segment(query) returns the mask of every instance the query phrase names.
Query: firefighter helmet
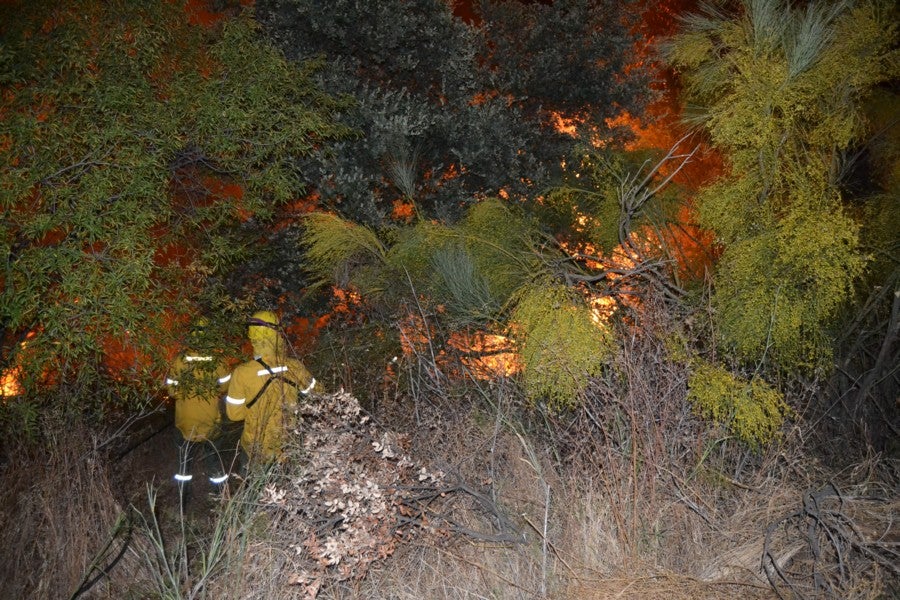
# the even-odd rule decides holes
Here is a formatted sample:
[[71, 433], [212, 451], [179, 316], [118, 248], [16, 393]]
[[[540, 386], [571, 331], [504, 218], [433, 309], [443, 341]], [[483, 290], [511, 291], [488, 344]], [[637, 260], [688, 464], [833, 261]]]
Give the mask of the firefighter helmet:
[[279, 325], [279, 318], [274, 312], [266, 310], [255, 312], [248, 322], [248, 335], [251, 341], [262, 340], [270, 340], [274, 341], [277, 337], [277, 332]]

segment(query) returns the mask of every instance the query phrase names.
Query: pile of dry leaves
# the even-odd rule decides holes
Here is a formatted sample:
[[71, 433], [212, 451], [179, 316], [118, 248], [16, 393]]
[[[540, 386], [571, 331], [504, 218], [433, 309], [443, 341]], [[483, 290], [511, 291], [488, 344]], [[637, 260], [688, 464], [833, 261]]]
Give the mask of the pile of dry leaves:
[[447, 496], [461, 490], [459, 485], [449, 486], [445, 473], [419, 465], [409, 457], [409, 437], [381, 429], [362, 410], [357, 400], [349, 394], [339, 393], [315, 396], [298, 409], [290, 428], [285, 462], [264, 490], [261, 500], [265, 511], [272, 515], [272, 537], [290, 550], [290, 570], [285, 584], [305, 587], [308, 598], [314, 598], [324, 583], [364, 577], [370, 565], [391, 555], [400, 542], [409, 536], [424, 534], [446, 536], [453, 532], [453, 524], [439, 516], [439, 506]]

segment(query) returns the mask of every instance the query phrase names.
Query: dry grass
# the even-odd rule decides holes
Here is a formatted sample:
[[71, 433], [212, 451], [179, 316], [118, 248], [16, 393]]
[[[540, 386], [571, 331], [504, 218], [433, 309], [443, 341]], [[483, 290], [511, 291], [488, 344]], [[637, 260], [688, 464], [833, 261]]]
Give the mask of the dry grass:
[[[5, 557], [0, 563], [0, 598], [104, 598], [119, 597], [146, 574], [131, 548], [122, 549], [129, 533], [129, 522], [124, 508], [115, 501], [104, 462], [93, 452], [89, 433], [83, 426], [69, 425], [41, 448], [21, 446], [8, 456], [0, 480], [0, 531], [4, 532]], [[107, 577], [101, 571], [114, 563]]]
[[[564, 599], [682, 599], [779, 598], [761, 567], [767, 527], [795, 511], [815, 476], [792, 484], [762, 472], [754, 479], [745, 478], [746, 484], [713, 493], [709, 483], [657, 484], [658, 496], [670, 498], [657, 504], [658, 513], [651, 513], [639, 502], [638, 515], [643, 522], [664, 524], [652, 539], [634, 540], [618, 530], [633, 508], [604, 493], [610, 487], [595, 480], [587, 480], [571, 466], [540, 474], [530, 466], [528, 449], [515, 450], [518, 440], [515, 435], [492, 444], [501, 454], [502, 481], [497, 481], [497, 499], [524, 533], [524, 544], [496, 545], [458, 539], [437, 541], [425, 539], [401, 549], [365, 579], [324, 589], [319, 597], [340, 600], [368, 598], [433, 599], [493, 598], [498, 600], [533, 598]], [[813, 588], [779, 589], [783, 598], [878, 598], [895, 590], [897, 582], [886, 568], [858, 553], [844, 557], [848, 578], [827, 593]], [[800, 579], [830, 567], [821, 560], [813, 566], [805, 535], [784, 537], [772, 551], [783, 568]], [[857, 524], [869, 523], [870, 539], [889, 544], [897, 506], [897, 501], [855, 505]], [[484, 530], [492, 525], [481, 511], [472, 510], [456, 517]], [[716, 504], [698, 504], [703, 495], [718, 497]], [[549, 506], [541, 484], [550, 481]]]
[[[414, 398], [417, 418], [432, 411], [448, 417], [430, 424], [418, 440], [420, 453], [479, 485], [518, 526], [524, 543], [501, 546], [467, 541], [428, 543], [405, 547], [363, 581], [322, 590], [325, 598], [677, 598], [876, 598], [898, 592], [900, 582], [890, 560], [896, 556], [897, 487], [879, 487], [876, 500], [853, 503], [849, 494], [842, 498], [846, 539], [828, 557], [801, 527], [774, 537], [771, 532], [787, 518], [803, 520], [796, 512], [811, 492], [838, 475], [808, 459], [799, 426], [763, 453], [754, 453], [731, 441], [725, 433], [694, 418], [685, 400], [687, 368], [669, 359], [659, 339], [631, 337], [606, 381], [599, 381], [580, 412], [560, 420], [546, 414], [543, 421], [524, 428], [517, 407], [523, 404], [514, 389], [500, 385], [481, 391], [487, 406], [449, 409], [445, 398]], [[481, 510], [457, 505], [453, 517], [477, 530], [489, 530], [494, 524]], [[882, 481], [871, 465], [841, 477], [849, 487], [862, 480]], [[793, 581], [769, 583], [775, 566]], [[830, 573], [828, 585], [815, 584], [820, 573]]]
[[[823, 475], [798, 467], [798, 456], [787, 456], [785, 448], [741, 470], [740, 478], [701, 476], [696, 463], [641, 464], [640, 469], [657, 468], [657, 478], [643, 477], [628, 453], [611, 451], [601, 466], [577, 457], [562, 461], [540, 435], [527, 434], [505, 413], [512, 405], [497, 403], [494, 414], [472, 407], [440, 433], [446, 445], [430, 449], [431, 459], [484, 493], [521, 536], [521, 543], [486, 543], [470, 536], [422, 533], [397, 546], [391, 557], [371, 563], [367, 577], [329, 581], [318, 590], [293, 584], [288, 576], [298, 561], [296, 541], [275, 534], [285, 518], [245, 494], [230, 499], [242, 505], [243, 517], [227, 524], [229, 547], [219, 568], [192, 597], [186, 584], [178, 598], [259, 599], [317, 598], [331, 600], [372, 598], [415, 599], [673, 599], [778, 598], [761, 567], [767, 529], [795, 513]], [[21, 470], [7, 472], [2, 516], [11, 557], [4, 565], [2, 597], [29, 598], [71, 597], [90, 571], [90, 563], [106, 543], [121, 509], [115, 504], [98, 461], [84, 460], [75, 449], [87, 450], [86, 436], [59, 437], [48, 459], [23, 455], [18, 465], [31, 467], [27, 483]], [[796, 579], [798, 594], [783, 586], [783, 597], [876, 598], [897, 588], [889, 567], [849, 550], [843, 559], [847, 575], [831, 594], [817, 594], [806, 578], [814, 567], [805, 533], [794, 526], [767, 541], [782, 569]], [[871, 550], [896, 548], [897, 498], [870, 483], [868, 488], [846, 488], [841, 506], [822, 503], [822, 508], [847, 515]], [[111, 572], [81, 598], [121, 597], [154, 579], [148, 562], [139, 565], [135, 553], [127, 552]], [[498, 532], [497, 516], [478, 503], [458, 498], [442, 506], [459, 525], [487, 534]], [[724, 467], [707, 452], [699, 454], [708, 470]], [[138, 535], [133, 548], [147, 548]], [[870, 474], [869, 468], [845, 476]], [[826, 565], [820, 559], [817, 569], [824, 573]]]

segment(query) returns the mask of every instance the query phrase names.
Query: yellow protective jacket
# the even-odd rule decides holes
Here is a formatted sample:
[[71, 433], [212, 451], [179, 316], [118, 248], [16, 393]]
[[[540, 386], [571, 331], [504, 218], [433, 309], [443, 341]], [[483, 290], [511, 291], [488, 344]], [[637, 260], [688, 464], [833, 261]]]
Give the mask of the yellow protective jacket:
[[232, 374], [226, 398], [227, 417], [233, 421], [244, 421], [241, 445], [249, 456], [266, 460], [277, 459], [281, 453], [284, 422], [283, 417], [284, 410], [294, 407], [300, 394], [307, 394], [315, 388], [316, 381], [300, 361], [292, 358], [267, 355], [244, 363], [237, 367]]
[[217, 437], [220, 418], [219, 400], [230, 379], [227, 366], [222, 361], [207, 353], [188, 351], [176, 358], [166, 379], [167, 392], [175, 401], [175, 425], [181, 432], [185, 440], [194, 441], [203, 441]]

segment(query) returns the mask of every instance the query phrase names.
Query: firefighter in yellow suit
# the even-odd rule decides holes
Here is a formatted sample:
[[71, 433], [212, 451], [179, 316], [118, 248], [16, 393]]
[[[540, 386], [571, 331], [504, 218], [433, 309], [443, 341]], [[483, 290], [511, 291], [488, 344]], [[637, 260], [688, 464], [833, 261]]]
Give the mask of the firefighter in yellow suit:
[[233, 371], [226, 396], [227, 417], [233, 421], [244, 421], [241, 445], [251, 462], [269, 462], [281, 456], [284, 424], [283, 412], [296, 405], [300, 395], [307, 395], [317, 388], [315, 379], [300, 361], [285, 355], [284, 341], [279, 333], [279, 320], [276, 314], [270, 311], [259, 311], [248, 320], [248, 335], [254, 350], [254, 359], [240, 365]]
[[174, 478], [182, 486], [193, 479], [194, 474], [203, 469], [211, 484], [218, 487], [228, 479], [227, 468], [216, 445], [216, 441], [220, 434], [221, 411], [219, 402], [230, 378], [227, 366], [220, 358], [213, 355], [207, 332], [205, 319], [199, 319], [189, 333], [189, 349], [177, 356], [172, 365], [165, 381], [169, 396], [175, 399], [175, 425], [180, 434], [176, 442], [179, 448], [178, 466]]

